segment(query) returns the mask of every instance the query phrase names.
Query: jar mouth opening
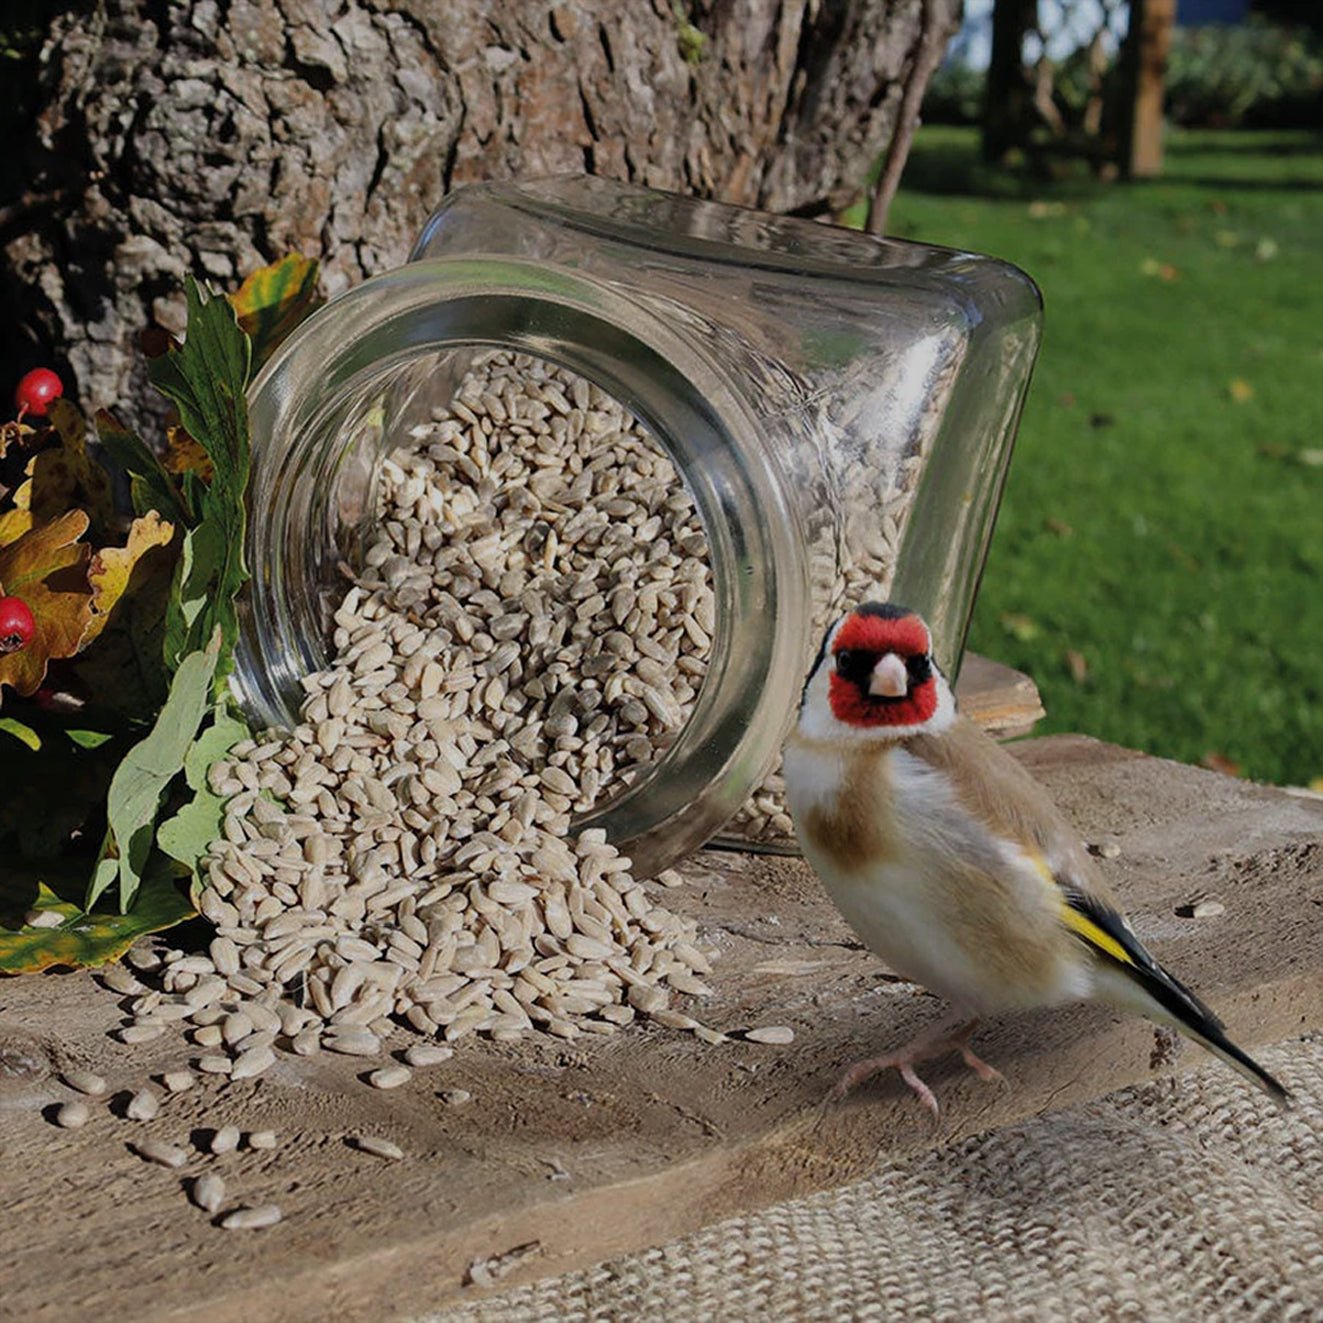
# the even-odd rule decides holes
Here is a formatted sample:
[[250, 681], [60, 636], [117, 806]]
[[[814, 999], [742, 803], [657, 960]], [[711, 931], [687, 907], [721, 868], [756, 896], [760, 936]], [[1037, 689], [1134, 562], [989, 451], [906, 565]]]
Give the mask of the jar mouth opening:
[[[689, 712], [671, 742], [627, 784], [607, 783], [598, 804], [575, 820], [575, 829], [600, 825], [647, 873], [703, 842], [736, 811], [775, 757], [797, 690], [795, 671], [804, 651], [794, 600], [805, 576], [784, 533], [788, 517], [777, 471], [761, 461], [750, 423], [709, 365], [624, 299], [605, 309], [541, 289], [467, 290], [453, 263], [437, 258], [367, 282], [308, 321], [255, 382], [251, 395], [255, 449], [250, 560], [256, 571], [246, 604], [235, 685], [248, 712], [267, 726], [296, 723], [303, 677], [330, 664], [328, 622], [359, 567], [377, 517], [377, 490], [383, 459], [451, 399], [470, 363], [494, 349], [530, 355], [585, 378], [633, 416], [682, 477], [706, 533], [715, 605], [708, 665]], [[366, 316], [356, 328], [344, 305], [357, 294]], [[442, 289], [422, 280], [435, 267], [448, 268]], [[339, 323], [326, 315], [340, 305]]]

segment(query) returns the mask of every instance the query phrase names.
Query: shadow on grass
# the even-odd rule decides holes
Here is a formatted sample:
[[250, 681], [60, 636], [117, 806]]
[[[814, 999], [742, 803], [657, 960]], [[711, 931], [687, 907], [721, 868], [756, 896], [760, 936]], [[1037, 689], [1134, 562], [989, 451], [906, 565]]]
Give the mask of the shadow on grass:
[[1008, 201], [1026, 200], [1041, 197], [1046, 190], [1058, 197], [1085, 199], [1107, 190], [1109, 186], [1095, 177], [1084, 159], [1053, 158], [1050, 163], [1031, 165], [1028, 160], [1015, 161], [997, 166], [983, 160], [976, 131], [946, 130], [917, 138], [906, 168], [904, 183], [905, 189], [935, 195], [975, 197]]
[[1246, 133], [1235, 136], [1229, 133], [1222, 134], [1214, 145], [1202, 137], [1177, 137], [1166, 143], [1166, 153], [1173, 158], [1197, 156], [1213, 153], [1220, 155], [1241, 155], [1265, 157], [1323, 156], [1323, 130], [1308, 130], [1286, 131], [1264, 130], [1253, 135]]
[[[1032, 200], [1048, 194], [1057, 199], [1083, 201], [1103, 195], [1117, 186], [1098, 179], [1084, 158], [1059, 155], [1020, 159], [998, 167], [982, 159], [977, 130], [941, 127], [919, 135], [906, 168], [904, 188], [917, 193], [1008, 201]], [[1323, 131], [1265, 131], [1258, 133], [1172, 135], [1166, 146], [1168, 170], [1155, 182], [1222, 190], [1298, 192], [1323, 190], [1323, 169], [1297, 170], [1296, 163], [1323, 160]], [[1264, 171], [1239, 172], [1255, 159], [1264, 163]], [[1140, 186], [1150, 181], [1134, 180], [1128, 186]], [[1219, 158], [1230, 167], [1219, 172]]]

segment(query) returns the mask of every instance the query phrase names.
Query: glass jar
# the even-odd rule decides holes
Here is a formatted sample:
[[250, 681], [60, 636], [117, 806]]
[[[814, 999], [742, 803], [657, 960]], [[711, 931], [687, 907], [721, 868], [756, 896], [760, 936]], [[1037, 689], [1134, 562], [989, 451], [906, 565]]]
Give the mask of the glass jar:
[[[580, 821], [605, 828], [645, 875], [699, 846], [731, 820], [774, 767], [823, 628], [851, 601], [892, 597], [920, 610], [930, 623], [939, 660], [955, 676], [1040, 332], [1039, 292], [1020, 270], [987, 257], [896, 241], [588, 177], [470, 186], [454, 192], [428, 222], [408, 264], [338, 296], [306, 321], [275, 355], [250, 389], [254, 452], [248, 556], [253, 569], [234, 681], [242, 702], [260, 725], [293, 724], [305, 675], [328, 665], [328, 621], [371, 538], [382, 459], [451, 400], [470, 362], [493, 347], [538, 356], [586, 378], [629, 409], [668, 454], [693, 498], [707, 534], [716, 613], [707, 671], [696, 701], [674, 743], [627, 788]], [[785, 838], [788, 825], [767, 796], [742, 818], [744, 837]]]

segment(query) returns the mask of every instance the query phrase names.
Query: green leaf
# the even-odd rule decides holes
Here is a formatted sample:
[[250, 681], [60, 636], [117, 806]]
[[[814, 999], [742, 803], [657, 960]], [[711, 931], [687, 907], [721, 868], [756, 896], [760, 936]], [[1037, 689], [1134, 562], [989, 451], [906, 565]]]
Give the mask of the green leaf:
[[206, 853], [210, 845], [222, 835], [225, 799], [203, 788], [176, 814], [161, 824], [157, 834], [157, 843], [166, 854], [185, 866], [196, 875], [199, 862]]
[[[150, 733], [126, 753], [111, 781], [107, 797], [109, 844], [118, 855], [119, 911], [127, 911], [140, 884], [154, 840], [154, 825], [170, 781], [180, 772], [206, 710], [221, 643], [219, 630], [205, 650], [192, 652], [181, 661], [166, 700]], [[85, 902], [90, 909], [106, 884], [107, 872], [98, 865]]]
[[[227, 552], [225, 526], [204, 511], [203, 522], [185, 535], [166, 610], [164, 641], [164, 655], [167, 667], [173, 668], [189, 653], [197, 650], [219, 622], [207, 607], [215, 605], [215, 588], [223, 576]], [[201, 501], [206, 502], [206, 491], [204, 487]]]
[[244, 721], [230, 713], [222, 705], [217, 707], [214, 722], [200, 733], [189, 750], [184, 763], [184, 770], [188, 786], [195, 791], [207, 789], [206, 777], [211, 766], [225, 756], [233, 746], [249, 736], [249, 729]]
[[14, 718], [8, 717], [0, 717], [0, 732], [8, 733], [36, 753], [41, 747], [41, 739], [35, 730]]
[[187, 528], [195, 521], [192, 512], [187, 508], [173, 480], [158, 458], [135, 433], [123, 426], [107, 410], [99, 410], [93, 419], [102, 449], [130, 476], [130, 487], [135, 513], [141, 516], [153, 509], [172, 522]]
[[210, 458], [214, 472], [208, 483], [192, 471], [184, 475], [184, 502], [197, 513], [196, 525], [185, 539], [166, 620], [164, 654], [167, 667], [174, 668], [184, 656], [200, 649], [218, 626], [223, 641], [212, 683], [217, 697], [222, 693], [238, 634], [238, 616], [233, 599], [249, 577], [243, 556], [246, 515], [244, 500], [250, 465], [250, 446], [245, 391], [250, 360], [250, 346], [227, 299], [207, 294], [191, 279], [186, 286], [188, 313], [185, 342], [152, 361], [148, 370], [156, 387], [176, 405], [183, 426]]
[[80, 747], [91, 749], [96, 748], [115, 737], [111, 733], [88, 730], [71, 730], [65, 732], [70, 740]]
[[59, 927], [37, 927], [26, 925], [15, 930], [0, 928], [0, 973], [16, 974], [37, 972], [54, 966], [95, 967], [118, 959], [139, 936], [172, 926], [194, 916], [194, 909], [177, 884], [162, 871], [143, 885], [132, 908], [124, 914], [89, 913], [72, 902], [64, 901], [44, 883], [39, 883], [33, 910], [59, 913], [64, 919]]
[[246, 723], [227, 712], [223, 706], [218, 706], [214, 723], [201, 733], [190, 748], [185, 760], [184, 769], [187, 782], [196, 794], [175, 816], [165, 821], [158, 830], [157, 843], [165, 853], [187, 867], [193, 875], [193, 887], [200, 889], [207, 884], [198, 867], [211, 843], [222, 835], [225, 798], [212, 793], [207, 784], [208, 769], [249, 733]]
[[174, 403], [188, 432], [204, 447], [216, 468], [212, 488], [219, 484], [230, 493], [242, 495], [249, 466], [249, 438], [245, 397], [250, 363], [250, 344], [238, 325], [233, 308], [224, 297], [207, 293], [191, 278], [186, 281], [187, 320], [184, 344], [149, 362], [149, 375], [156, 388]]

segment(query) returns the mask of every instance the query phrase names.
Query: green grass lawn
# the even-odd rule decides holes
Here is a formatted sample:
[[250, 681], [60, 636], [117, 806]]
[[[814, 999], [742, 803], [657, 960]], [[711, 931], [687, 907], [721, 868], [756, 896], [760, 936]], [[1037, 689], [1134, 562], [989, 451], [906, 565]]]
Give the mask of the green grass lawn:
[[1165, 179], [1104, 187], [1086, 180], [1038, 185], [980, 167], [974, 131], [931, 127], [921, 131], [889, 229], [900, 236], [988, 253], [1013, 261], [1036, 279], [1046, 300], [1045, 336], [971, 633], [972, 648], [1031, 672], [1043, 692], [1048, 718], [1041, 730], [1076, 730], [1188, 762], [1220, 754], [1255, 779], [1304, 784], [1323, 775], [1323, 138], [1304, 133], [1181, 133], [1170, 138]]

